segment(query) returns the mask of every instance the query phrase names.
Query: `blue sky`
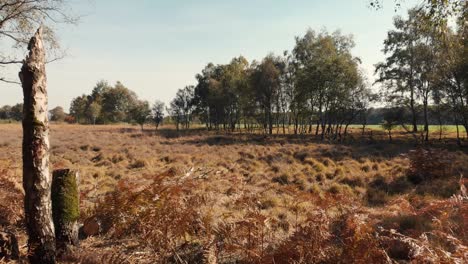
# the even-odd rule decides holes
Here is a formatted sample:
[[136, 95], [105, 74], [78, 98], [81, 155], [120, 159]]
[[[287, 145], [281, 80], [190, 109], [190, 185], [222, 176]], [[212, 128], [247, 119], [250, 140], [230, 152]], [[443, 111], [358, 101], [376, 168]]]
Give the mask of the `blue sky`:
[[[229, 62], [232, 57], [242, 55], [250, 61], [254, 59], [259, 60], [271, 52], [279, 54], [294, 47], [294, 37], [304, 34], [308, 28], [319, 30], [325, 28], [329, 31], [341, 30], [345, 34], [353, 34], [356, 44], [354, 55], [363, 59], [362, 67], [372, 81], [373, 65], [384, 58], [381, 51], [387, 31], [392, 28], [392, 17], [399, 14], [405, 14], [407, 8], [417, 3], [417, 0], [407, 0], [401, 10], [395, 12], [392, 0], [386, 0], [383, 10], [373, 10], [367, 7], [368, 0], [331, 0], [327, 1], [313, 0], [238, 0], [234, 1], [218, 0], [179, 1], [145, 0], [132, 1], [110, 0], [74, 0], [71, 5], [73, 12], [82, 16], [80, 23], [75, 26], [59, 26], [58, 31], [62, 46], [67, 50], [67, 57], [48, 65], [49, 97], [50, 108], [60, 105], [68, 109], [72, 98], [91, 91], [97, 81], [104, 79], [113, 84], [118, 80], [137, 93], [139, 97], [151, 101], [158, 99], [168, 103], [172, 98], [178, 89], [190, 84], [195, 84], [195, 75], [209, 62], [220, 64]], [[19, 86], [0, 83], [0, 105], [16, 103], [22, 101], [22, 92]], [[14, 78], [20, 67], [7, 69]]]

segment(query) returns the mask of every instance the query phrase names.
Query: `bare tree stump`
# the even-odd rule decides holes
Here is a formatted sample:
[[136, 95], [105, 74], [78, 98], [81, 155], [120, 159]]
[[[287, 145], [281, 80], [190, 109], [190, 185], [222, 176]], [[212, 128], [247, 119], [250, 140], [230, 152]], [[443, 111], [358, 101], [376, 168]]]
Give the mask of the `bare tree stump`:
[[78, 219], [80, 214], [79, 207], [79, 176], [78, 172], [67, 169], [53, 171], [52, 190], [52, 203], [53, 217], [55, 228], [57, 251], [64, 252], [68, 250], [70, 246], [79, 246], [78, 230], [79, 232]]
[[28, 236], [28, 255], [31, 263], [55, 263], [55, 239], [54, 228], [52, 219], [51, 192], [51, 178], [49, 170], [49, 132], [48, 111], [47, 107], [48, 103], [46, 87], [45, 56], [45, 52], [42, 39], [42, 30], [40, 27], [31, 39], [28, 46], [29, 54], [24, 61], [19, 75], [22, 85], [24, 97], [23, 120], [23, 141], [22, 145], [23, 167], [23, 187], [25, 191], [24, 207], [26, 224]]

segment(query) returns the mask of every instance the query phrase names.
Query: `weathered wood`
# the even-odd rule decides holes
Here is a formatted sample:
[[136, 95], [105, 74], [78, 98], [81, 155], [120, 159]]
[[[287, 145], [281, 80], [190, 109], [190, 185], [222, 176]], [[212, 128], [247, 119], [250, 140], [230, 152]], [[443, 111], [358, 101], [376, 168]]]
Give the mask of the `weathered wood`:
[[23, 120], [23, 144], [22, 148], [23, 164], [23, 186], [25, 193], [24, 205], [26, 225], [28, 234], [28, 255], [31, 263], [55, 263], [55, 239], [54, 228], [52, 219], [51, 192], [51, 178], [49, 170], [49, 125], [48, 118], [45, 63], [45, 52], [42, 39], [42, 30], [40, 27], [31, 39], [28, 46], [29, 54], [24, 61], [19, 75], [22, 85], [24, 97]]
[[62, 252], [66, 252], [70, 246], [79, 246], [78, 230], [79, 232], [78, 219], [80, 214], [79, 207], [79, 176], [78, 172], [67, 169], [62, 169], [53, 171], [52, 188], [52, 203], [53, 217], [55, 229], [57, 251]]

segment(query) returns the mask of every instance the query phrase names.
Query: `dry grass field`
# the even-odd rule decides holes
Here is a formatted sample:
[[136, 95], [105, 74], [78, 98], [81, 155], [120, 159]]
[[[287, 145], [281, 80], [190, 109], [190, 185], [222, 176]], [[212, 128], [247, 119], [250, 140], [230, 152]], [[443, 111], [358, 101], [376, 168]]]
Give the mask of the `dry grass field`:
[[[309, 135], [303, 136], [220, 134], [197, 130], [178, 133], [170, 129], [143, 132], [129, 125], [101, 126], [51, 125], [51, 160], [53, 168], [75, 168], [81, 173], [81, 223], [99, 222], [99, 235], [83, 237], [80, 249], [63, 258], [62, 263], [393, 263], [390, 261], [420, 263], [462, 263], [468, 261], [468, 198], [465, 190], [468, 183], [461, 175], [468, 175], [468, 153], [450, 139], [432, 142], [427, 149], [418, 148], [408, 135], [396, 133], [393, 143], [389, 143], [384, 132], [375, 132], [372, 138], [363, 136], [357, 128], [344, 143], [322, 142]], [[23, 259], [26, 248], [25, 233], [22, 222], [21, 153], [21, 126], [17, 124], [1, 124], [0, 132], [0, 224], [18, 235]]]

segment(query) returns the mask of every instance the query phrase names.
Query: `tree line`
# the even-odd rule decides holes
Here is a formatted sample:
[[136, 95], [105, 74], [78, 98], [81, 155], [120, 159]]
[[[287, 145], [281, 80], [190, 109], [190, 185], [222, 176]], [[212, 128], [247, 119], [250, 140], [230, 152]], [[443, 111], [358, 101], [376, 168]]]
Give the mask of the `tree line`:
[[[210, 129], [233, 131], [237, 129], [252, 131], [258, 128], [269, 134], [275, 129], [279, 132], [308, 133], [335, 139], [346, 136], [348, 126], [353, 123], [367, 124], [370, 106], [377, 104], [385, 105], [382, 128], [389, 130], [398, 125], [415, 135], [420, 133], [426, 142], [429, 138], [429, 124], [436, 124], [441, 126], [448, 123], [457, 125], [457, 136], [460, 137], [459, 125], [463, 126], [468, 134], [468, 52], [467, 3], [463, 2], [454, 27], [450, 27], [447, 22], [435, 25], [430, 9], [418, 7], [409, 10], [407, 17], [394, 17], [394, 28], [388, 32], [383, 49], [386, 59], [375, 66], [377, 90], [373, 92], [360, 69], [360, 59], [352, 55], [353, 37], [344, 35], [339, 32], [316, 31], [310, 30], [303, 36], [296, 38], [296, 44], [291, 52], [286, 51], [280, 56], [270, 54], [260, 61], [249, 62], [242, 56], [234, 58], [227, 64], [216, 65], [210, 63], [196, 76], [197, 84], [179, 90], [170, 106], [170, 114], [178, 124], [188, 127], [195, 116]], [[420, 132], [418, 125], [424, 126]]]
[[[442, 124], [447, 115], [452, 123], [463, 126], [468, 134], [468, 48], [467, 5], [465, 1], [463, 11], [457, 19], [457, 25], [454, 29], [443, 24], [435, 28], [428, 18], [428, 14], [420, 8], [411, 9], [408, 13], [408, 18], [396, 17], [394, 21], [394, 29], [388, 32], [383, 51], [386, 56], [385, 61], [376, 65], [376, 72], [378, 76], [377, 82], [382, 84], [381, 93], [387, 104], [393, 107], [398, 114], [387, 113], [385, 120], [386, 125], [393, 124], [399, 124], [408, 131], [414, 133], [418, 133], [418, 124], [424, 124], [423, 135], [425, 141], [429, 140], [429, 133], [430, 115]], [[417, 110], [422, 109], [422, 120], [418, 117], [421, 113]], [[436, 109], [431, 114], [430, 108]]]
[[135, 123], [143, 126], [150, 118], [157, 126], [162, 123], [165, 111], [163, 102], [158, 101], [151, 107], [147, 101], [139, 99], [135, 92], [124, 86], [121, 82], [117, 82], [114, 86], [109, 85], [106, 81], [99, 81], [89, 95], [84, 94], [73, 99], [70, 106], [70, 116], [74, 119], [71, 121], [86, 124], [101, 124], [123, 122]]
[[[0, 120], [19, 121], [23, 120], [23, 103], [19, 103], [12, 106], [8, 105], [3, 105], [5, 106], [0, 107]], [[51, 121], [62, 122], [67, 121], [65, 122], [70, 122], [74, 119], [64, 111], [63, 107], [59, 106], [58, 106], [50, 110], [49, 111], [49, 117]]]
[[312, 126], [316, 124], [315, 133], [320, 135], [336, 137], [346, 133], [348, 125], [359, 118], [363, 118], [373, 96], [359, 68], [360, 60], [351, 53], [354, 43], [351, 36], [346, 36], [338, 32], [330, 33], [326, 31], [318, 32], [310, 30], [303, 37], [296, 38], [296, 46], [292, 52], [286, 52], [281, 56], [270, 54], [261, 61], [248, 62], [242, 55], [233, 59], [230, 63], [221, 65], [210, 63], [196, 76], [197, 84], [180, 89], [167, 108], [161, 102], [157, 102], [151, 107], [147, 101], [139, 100], [135, 94], [119, 82], [110, 87], [106, 82], [99, 82], [89, 95], [83, 95], [73, 99], [70, 108], [70, 114], [78, 123], [89, 123], [135, 122], [142, 125], [150, 118], [158, 125], [164, 117], [164, 112], [168, 113], [177, 128], [188, 128], [194, 119], [200, 121], [209, 129], [232, 131], [243, 129], [250, 131], [261, 129], [270, 134], [276, 129], [286, 133], [292, 125], [295, 134], [313, 131]]
[[383, 118], [382, 127], [390, 131], [397, 125], [414, 134], [422, 132], [425, 140], [429, 139], [429, 125], [456, 124], [468, 128], [468, 93], [467, 82], [468, 64], [466, 12], [460, 12], [455, 28], [444, 25], [434, 27], [425, 9], [415, 8], [408, 11], [408, 17], [394, 17], [394, 28], [388, 32], [383, 49], [385, 60], [377, 64], [375, 72], [377, 76], [375, 88], [366, 79], [360, 67], [361, 60], [352, 53], [354, 45], [353, 36], [335, 32], [309, 30], [302, 36], [296, 37], [293, 49], [280, 55], [269, 54], [260, 61], [249, 61], [242, 56], [236, 57], [226, 64], [208, 63], [196, 76], [196, 83], [179, 89], [167, 108], [160, 100], [153, 104], [139, 99], [135, 93], [119, 82], [112, 86], [104, 81], [98, 82], [90, 94], [78, 96], [72, 100], [67, 121], [88, 124], [124, 122], [136, 123], [142, 126], [150, 121], [159, 126], [167, 114], [178, 129], [185, 129], [195, 122], [204, 124], [207, 129], [215, 130], [252, 132], [260, 130], [268, 134], [277, 133], [314, 134], [322, 138], [340, 139], [346, 136], [350, 124], [362, 124], [364, 129], [367, 124]]
[[[78, 96], [72, 100], [69, 115], [64, 114], [62, 109], [51, 110], [52, 120], [75, 122], [86, 124], [102, 124], [120, 122], [138, 123], [142, 126], [150, 121], [159, 126], [167, 115], [178, 129], [185, 129], [195, 122], [204, 124], [207, 129], [215, 130], [252, 132], [260, 130], [268, 134], [277, 133], [314, 134], [322, 138], [340, 139], [346, 136], [350, 124], [362, 124], [364, 130], [366, 125], [382, 118], [382, 127], [390, 132], [397, 125], [414, 134], [422, 132], [425, 140], [429, 139], [429, 125], [436, 124], [440, 126], [447, 124], [461, 125], [468, 131], [467, 46], [466, 3], [464, 11], [458, 13], [456, 26], [450, 27], [442, 23], [435, 28], [426, 8], [416, 8], [409, 10], [407, 17], [394, 17], [394, 28], [388, 32], [383, 49], [385, 60], [377, 64], [375, 72], [377, 76], [374, 90], [360, 69], [361, 60], [352, 53], [354, 45], [353, 36], [335, 32], [309, 30], [302, 36], [296, 37], [293, 49], [280, 55], [269, 54], [260, 61], [249, 61], [242, 56], [236, 57], [226, 64], [208, 63], [196, 76], [196, 83], [178, 90], [174, 98], [167, 107], [160, 100], [153, 104], [139, 99], [135, 93], [119, 82], [112, 86], [104, 81], [98, 82], [90, 94]], [[0, 108], [0, 118], [20, 119], [16, 107]]]

